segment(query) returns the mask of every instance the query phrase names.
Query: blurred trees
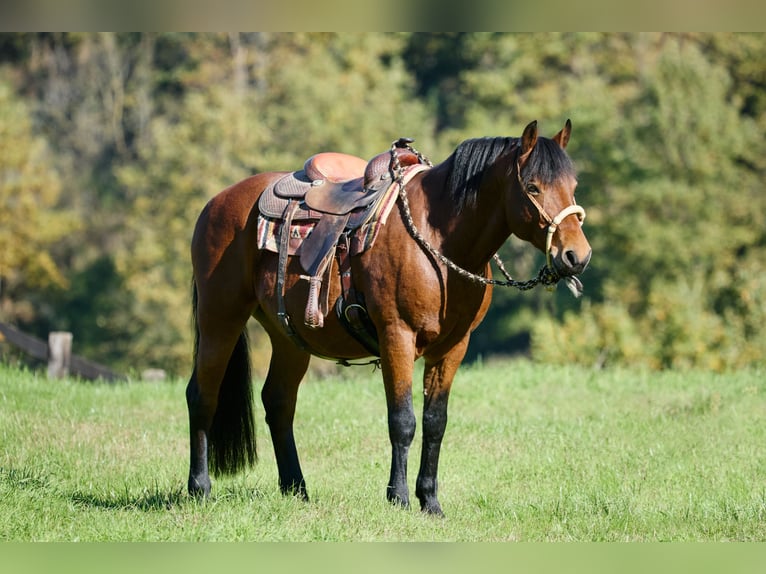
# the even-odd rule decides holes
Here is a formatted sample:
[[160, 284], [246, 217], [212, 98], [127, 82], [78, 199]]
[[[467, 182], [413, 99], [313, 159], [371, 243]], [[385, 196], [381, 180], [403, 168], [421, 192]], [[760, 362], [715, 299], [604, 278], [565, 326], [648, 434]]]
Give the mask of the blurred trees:
[[55, 167], [51, 151], [43, 138], [33, 133], [31, 111], [21, 98], [14, 93], [8, 81], [0, 76], [0, 207], [0, 311], [0, 315], [12, 316], [22, 320], [32, 320], [36, 314], [33, 294], [51, 287], [66, 287], [68, 283], [65, 269], [58, 260], [57, 243], [75, 226], [69, 210], [60, 209], [62, 185]]
[[[763, 109], [742, 114], [749, 86], [738, 87], [724, 62], [705, 54], [715, 46], [705, 38], [659, 37], [643, 48], [642, 62], [628, 97], [617, 103], [620, 125], [610, 134], [624, 154], [617, 169], [604, 169], [596, 164], [582, 171], [582, 180], [593, 193], [593, 252], [603, 254], [595, 266], [598, 286], [587, 312], [564, 314], [564, 324], [543, 323], [534, 328], [534, 348], [540, 358], [594, 362], [637, 362], [661, 368], [695, 366], [719, 369], [763, 362], [764, 331], [753, 324], [763, 322], [766, 268], [764, 262], [766, 199], [762, 193], [764, 145], [762, 134]], [[741, 38], [733, 35], [726, 49], [730, 53]], [[740, 43], [745, 58], [750, 37]], [[593, 336], [577, 337], [585, 331]]]
[[[761, 34], [467, 34], [272, 34], [58, 34], [0, 34], [0, 318], [44, 335], [51, 328], [73, 330], [77, 352], [124, 369], [158, 366], [179, 374], [187, 373], [190, 353], [188, 244], [196, 217], [206, 201], [220, 189], [256, 171], [298, 168], [306, 157], [324, 149], [371, 157], [400, 136], [415, 137], [417, 148], [439, 162], [463, 139], [487, 135], [516, 135], [534, 118], [549, 137], [570, 117], [575, 127], [569, 150], [579, 169], [578, 199], [587, 209], [586, 230], [594, 248], [593, 261], [583, 277], [587, 296], [575, 302], [567, 293], [497, 291], [490, 314], [474, 335], [469, 356], [530, 351], [539, 360], [593, 364], [636, 363], [658, 368], [689, 366], [720, 369], [762, 363], [766, 343], [766, 240], [763, 189], [766, 114], [766, 38]], [[515, 278], [531, 277], [544, 260], [526, 245], [511, 239], [501, 252]]]

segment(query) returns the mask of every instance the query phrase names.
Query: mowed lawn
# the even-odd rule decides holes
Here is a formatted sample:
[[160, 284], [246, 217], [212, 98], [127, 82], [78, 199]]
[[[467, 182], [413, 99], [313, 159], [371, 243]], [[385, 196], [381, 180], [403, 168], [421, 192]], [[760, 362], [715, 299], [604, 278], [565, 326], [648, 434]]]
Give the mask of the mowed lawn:
[[[384, 499], [390, 459], [383, 388], [379, 373], [360, 366], [302, 384], [296, 417], [296, 437], [311, 500], [307, 503], [279, 494], [273, 453], [260, 401], [256, 400], [260, 459], [255, 468], [238, 476], [215, 479], [210, 500], [191, 500], [185, 493], [188, 458], [187, 421], [183, 379], [158, 384], [138, 381], [113, 385], [72, 380], [52, 381], [43, 375], [0, 365], [0, 540], [35, 541], [765, 541], [766, 532], [766, 372], [754, 370], [724, 374], [606, 370], [538, 365], [522, 360], [463, 367], [455, 381], [440, 465], [440, 498], [447, 517], [442, 520], [420, 514], [413, 492], [420, 451], [419, 431], [409, 457], [413, 509], [392, 508]], [[415, 379], [415, 408], [420, 422], [421, 382]]]

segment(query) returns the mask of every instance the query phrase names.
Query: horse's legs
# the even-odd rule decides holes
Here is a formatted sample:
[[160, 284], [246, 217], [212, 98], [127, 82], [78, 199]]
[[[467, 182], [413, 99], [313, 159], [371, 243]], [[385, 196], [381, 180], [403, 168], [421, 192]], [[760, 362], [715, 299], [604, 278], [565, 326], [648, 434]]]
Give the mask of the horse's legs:
[[207, 431], [213, 418], [208, 413], [211, 409], [202, 405], [202, 398], [198, 383], [197, 371], [195, 367], [186, 389], [186, 398], [189, 416], [190, 436], [190, 465], [188, 481], [188, 493], [194, 496], [206, 496], [210, 494], [211, 484], [208, 469], [208, 450]]
[[416, 422], [413, 408], [412, 393], [413, 352], [411, 345], [403, 344], [401, 340], [391, 339], [381, 341], [381, 363], [386, 394], [389, 436], [392, 448], [391, 470], [387, 490], [387, 499], [393, 503], [409, 508], [409, 494], [407, 482], [407, 461], [409, 449], [415, 434]]
[[[218, 472], [232, 472], [254, 457], [254, 436], [239, 424], [252, 418], [251, 403], [247, 401], [251, 386], [249, 351], [244, 331], [252, 306], [242, 299], [211, 296], [217, 293], [208, 282], [202, 288], [195, 282], [193, 293], [193, 314], [197, 340], [195, 346], [193, 372], [186, 389], [190, 436], [190, 463], [188, 487], [189, 494], [206, 496], [210, 493], [209, 456], [213, 447], [217, 449], [213, 456], [212, 465]], [[221, 406], [225, 412], [221, 415], [231, 424], [214, 426], [216, 412]], [[223, 385], [227, 387], [222, 406], [219, 396]], [[221, 462], [221, 453], [225, 460]]]
[[201, 331], [194, 371], [186, 389], [186, 398], [189, 415], [190, 433], [190, 467], [188, 483], [188, 492], [193, 495], [208, 495], [211, 487], [208, 462], [208, 436], [218, 404], [218, 393], [234, 349], [241, 332], [235, 328], [230, 332], [220, 332], [213, 336]]
[[447, 423], [447, 410], [449, 394], [453, 379], [465, 353], [466, 345], [460, 345], [452, 350], [450, 354], [435, 362], [426, 361], [424, 376], [424, 392], [422, 453], [416, 487], [416, 494], [420, 502], [422, 511], [439, 516], [444, 516], [437, 498], [438, 483], [437, 478], [438, 464], [441, 445]]
[[293, 433], [293, 424], [298, 388], [310, 362], [310, 354], [298, 348], [292, 343], [272, 338], [272, 355], [268, 373], [261, 395], [266, 414], [266, 421], [269, 426], [278, 469], [280, 490], [285, 494], [293, 494], [308, 500], [305, 483], [300, 466]]

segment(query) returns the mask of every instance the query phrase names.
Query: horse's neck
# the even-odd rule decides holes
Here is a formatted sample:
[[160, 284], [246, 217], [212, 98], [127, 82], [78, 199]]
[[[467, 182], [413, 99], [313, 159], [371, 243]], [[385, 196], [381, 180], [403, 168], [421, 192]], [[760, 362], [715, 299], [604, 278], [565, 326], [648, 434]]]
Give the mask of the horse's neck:
[[446, 162], [433, 168], [428, 175], [429, 179], [424, 181], [423, 192], [426, 201], [424, 207], [428, 211], [427, 222], [433, 233], [433, 241], [439, 243], [437, 249], [460, 266], [475, 272], [481, 271], [500, 247], [510, 235], [505, 210], [504, 201], [498, 190], [490, 189], [489, 184], [485, 183], [484, 188], [479, 191], [475, 205], [465, 205], [459, 214], [455, 214], [453, 205], [446, 191], [447, 175], [450, 169]]

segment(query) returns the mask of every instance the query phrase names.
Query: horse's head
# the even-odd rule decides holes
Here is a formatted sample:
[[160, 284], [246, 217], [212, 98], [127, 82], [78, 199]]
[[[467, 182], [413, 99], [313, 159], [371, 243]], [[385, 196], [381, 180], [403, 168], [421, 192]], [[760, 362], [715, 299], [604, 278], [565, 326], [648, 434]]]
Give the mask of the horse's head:
[[509, 215], [514, 233], [545, 252], [549, 263], [561, 277], [569, 277], [582, 273], [591, 258], [591, 247], [582, 230], [582, 222], [585, 216], [585, 210], [575, 203], [574, 193], [577, 182], [574, 167], [565, 150], [571, 131], [571, 123], [568, 119], [565, 126], [553, 139], [538, 137], [537, 122], [533, 121], [525, 129], [520, 139], [515, 163], [511, 168], [516, 175], [512, 180], [513, 192], [508, 202]]

